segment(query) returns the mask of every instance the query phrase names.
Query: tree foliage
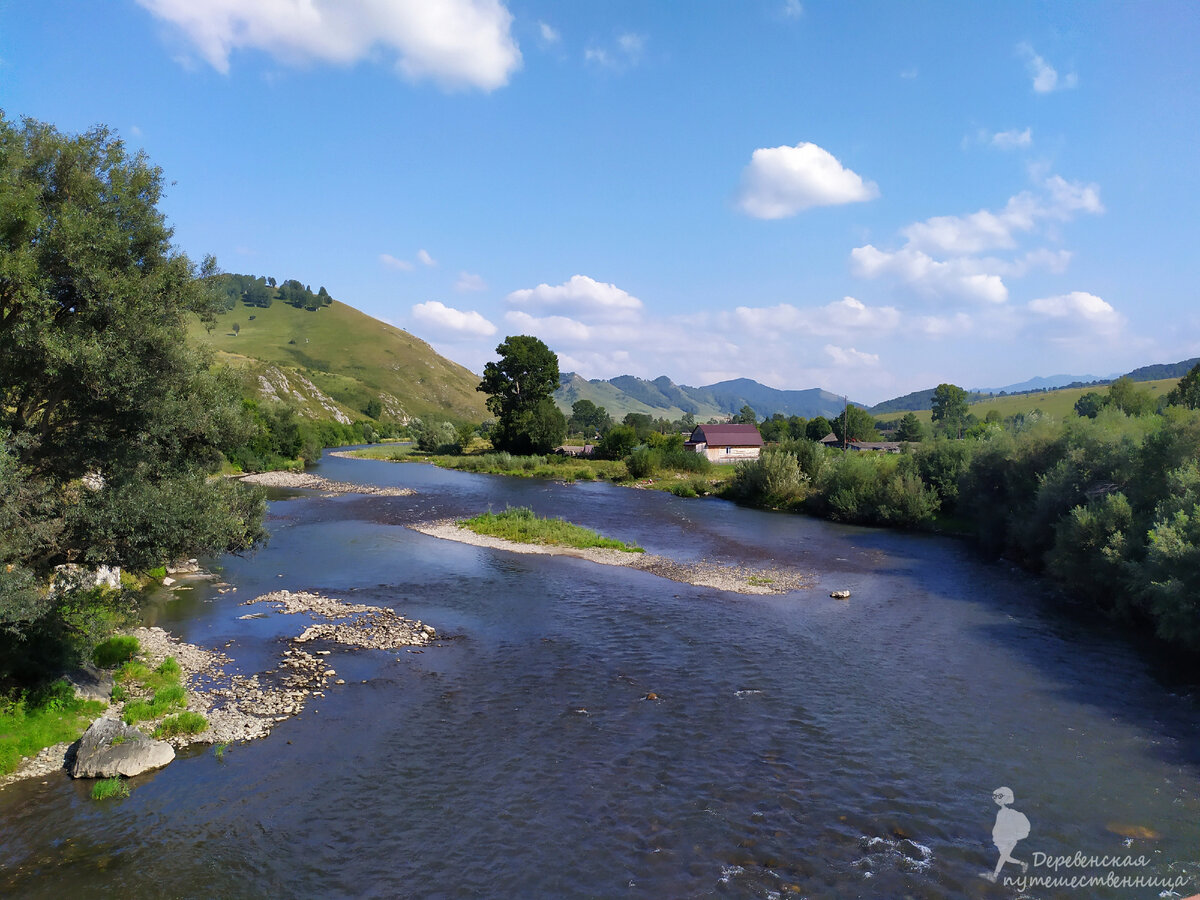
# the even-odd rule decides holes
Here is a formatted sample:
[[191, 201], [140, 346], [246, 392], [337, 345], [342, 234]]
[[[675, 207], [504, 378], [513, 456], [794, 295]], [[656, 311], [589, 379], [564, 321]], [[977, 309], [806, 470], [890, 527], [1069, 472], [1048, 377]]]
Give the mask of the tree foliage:
[[937, 385], [932, 400], [932, 421], [941, 425], [947, 433], [958, 436], [965, 427], [968, 414], [967, 392], [959, 386], [947, 383]]
[[1191, 409], [1200, 409], [1200, 363], [1197, 363], [1167, 395], [1166, 400], [1167, 404], [1185, 407]]
[[843, 411], [842, 415], [830, 422], [831, 429], [840, 441], [864, 440], [869, 441], [875, 440], [877, 436], [874, 417], [862, 407], [848, 405]]
[[46, 579], [61, 564], [148, 566], [190, 553], [246, 549], [261, 538], [262, 499], [235, 486], [205, 479], [222, 460], [222, 449], [246, 437], [248, 425], [239, 405], [237, 381], [227, 372], [210, 370], [208, 356], [185, 341], [185, 317], [192, 312], [211, 322], [222, 301], [201, 279], [215, 268], [210, 258], [199, 268], [171, 247], [172, 232], [158, 209], [163, 175], [142, 153], [129, 155], [120, 140], [103, 127], [72, 137], [29, 119], [18, 126], [0, 118], [0, 518], [6, 519], [0, 557], [0, 626], [21, 633], [66, 601], [48, 598]]
[[496, 349], [501, 359], [485, 364], [483, 379], [477, 390], [488, 394], [487, 407], [498, 418], [490, 438], [498, 449], [516, 453], [546, 453], [562, 441], [566, 432], [566, 420], [550, 398], [559, 383], [558, 357], [538, 338], [525, 335], [507, 337]]

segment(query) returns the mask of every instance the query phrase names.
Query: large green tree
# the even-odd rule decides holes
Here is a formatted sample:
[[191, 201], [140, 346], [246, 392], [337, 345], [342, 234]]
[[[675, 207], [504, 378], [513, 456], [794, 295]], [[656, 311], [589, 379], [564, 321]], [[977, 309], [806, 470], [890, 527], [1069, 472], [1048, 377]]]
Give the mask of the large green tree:
[[1200, 409], [1200, 363], [1197, 363], [1166, 396], [1166, 402], [1171, 405], [1184, 406], [1191, 409]]
[[72, 137], [31, 119], [15, 124], [0, 116], [0, 522], [0, 629], [19, 636], [61, 607], [67, 594], [47, 592], [48, 578], [61, 563], [148, 568], [185, 554], [244, 550], [261, 538], [262, 497], [234, 484], [207, 478], [222, 460], [222, 449], [245, 439], [247, 426], [233, 376], [211, 370], [209, 357], [186, 341], [185, 318], [194, 313], [210, 321], [225, 302], [200, 279], [214, 269], [212, 259], [199, 268], [171, 246], [172, 232], [158, 208], [164, 177], [141, 153], [129, 155], [119, 139], [103, 127]]
[[830, 422], [831, 429], [838, 439], [849, 441], [856, 440], [871, 441], [876, 439], [878, 435], [875, 425], [874, 417], [862, 407], [849, 405], [844, 409], [842, 414]]
[[942, 426], [948, 434], [960, 436], [966, 424], [968, 413], [967, 392], [959, 386], [947, 383], [937, 385], [932, 400], [932, 421]]
[[508, 336], [496, 349], [499, 360], [485, 364], [483, 379], [477, 390], [488, 394], [487, 407], [498, 419], [491, 435], [493, 444], [500, 449], [518, 453], [546, 453], [561, 443], [566, 433], [566, 419], [554, 405], [551, 396], [559, 384], [559, 370], [557, 356], [538, 338], [526, 335]]

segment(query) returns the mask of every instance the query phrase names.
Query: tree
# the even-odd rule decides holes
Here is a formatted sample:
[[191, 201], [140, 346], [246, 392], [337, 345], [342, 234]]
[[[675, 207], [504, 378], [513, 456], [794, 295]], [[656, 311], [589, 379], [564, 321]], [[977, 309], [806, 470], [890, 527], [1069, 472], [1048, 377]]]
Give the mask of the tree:
[[756, 412], [747, 404], [732, 418], [732, 422], [738, 424], [757, 424], [758, 418]]
[[[495, 350], [501, 359], [485, 364], [483, 380], [476, 390], [488, 394], [487, 407], [498, 419], [490, 437], [498, 449], [521, 453], [550, 451], [555, 444], [546, 445], [544, 438], [558, 431], [558, 422], [548, 409], [543, 408], [535, 415], [544, 400], [554, 404], [550, 397], [559, 385], [559, 367], [556, 355], [538, 338], [526, 335], [508, 336]], [[561, 412], [556, 412], [565, 437], [566, 421]], [[530, 429], [538, 431], [541, 439], [534, 443]]]
[[876, 439], [877, 434], [874, 424], [874, 417], [862, 407], [849, 404], [844, 410], [842, 415], [833, 420], [830, 424], [832, 431], [840, 441], [862, 440], [869, 441]]
[[644, 442], [653, 429], [653, 419], [651, 415], [642, 413], [631, 413], [626, 414], [623, 420], [623, 424], [632, 428], [635, 432], [639, 442]]
[[1200, 409], [1200, 363], [1197, 363], [1166, 396], [1166, 402], [1170, 405], [1184, 406], [1190, 409]]
[[237, 336], [239, 333], [241, 328], [240, 324], [235, 322], [232, 326], [233, 335]]
[[363, 411], [370, 419], [378, 420], [382, 414], [383, 408], [381, 401], [377, 398], [373, 398], [368, 401], [363, 410]]
[[825, 438], [832, 430], [829, 421], [823, 416], [818, 416], [808, 421], [805, 427], [805, 437], [811, 441], [819, 441]]
[[967, 393], [963, 388], [947, 383], [937, 385], [932, 400], [932, 421], [941, 424], [948, 434], [960, 435], [965, 425], [968, 413]]
[[898, 429], [896, 433], [896, 440], [903, 442], [921, 442], [923, 435], [923, 429], [920, 421], [913, 412], [908, 412], [902, 418]]
[[1096, 418], [1099, 413], [1106, 405], [1106, 398], [1094, 391], [1090, 391], [1081, 395], [1074, 405], [1074, 410], [1079, 417]]
[[593, 401], [586, 399], [576, 400], [572, 407], [572, 414], [568, 422], [568, 430], [574, 432], [580, 432], [588, 436], [596, 432], [605, 430], [611, 423], [611, 418], [604, 407], [596, 405]]
[[0, 116], [0, 458], [0, 497], [18, 498], [21, 539], [0, 541], [0, 631], [27, 636], [70, 601], [70, 594], [47, 595], [47, 580], [58, 564], [115, 565], [144, 570], [181, 556], [247, 549], [262, 537], [262, 496], [221, 479], [209, 481], [225, 449], [248, 439], [251, 426], [241, 407], [237, 380], [225, 370], [210, 371], [210, 357], [186, 339], [187, 316], [194, 313], [210, 323], [225, 306], [223, 295], [201, 279], [216, 268], [210, 258], [199, 268], [172, 247], [172, 230], [157, 207], [164, 178], [142, 153], [129, 156], [120, 140], [102, 126], [75, 137], [28, 119], [19, 127]]
[[1154, 399], [1148, 391], [1137, 388], [1135, 382], [1127, 376], [1122, 376], [1111, 383], [1105, 405], [1115, 407], [1130, 416], [1138, 416], [1154, 413], [1156, 404]]

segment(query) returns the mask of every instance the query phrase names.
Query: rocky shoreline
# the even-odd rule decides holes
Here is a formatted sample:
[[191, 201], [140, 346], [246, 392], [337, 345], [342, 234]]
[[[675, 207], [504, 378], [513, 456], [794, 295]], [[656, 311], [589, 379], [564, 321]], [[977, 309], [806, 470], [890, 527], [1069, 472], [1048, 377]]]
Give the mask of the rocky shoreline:
[[363, 485], [330, 480], [310, 473], [282, 471], [273, 471], [240, 476], [240, 481], [265, 487], [286, 488], [300, 488], [316, 490], [329, 494], [358, 494], [380, 496], [409, 496], [416, 493], [411, 488], [393, 487], [383, 487], [372, 485]]
[[444, 539], [516, 553], [577, 557], [599, 564], [633, 568], [678, 582], [742, 594], [758, 595], [781, 594], [810, 587], [816, 581], [814, 576], [778, 567], [755, 569], [717, 564], [708, 561], [682, 562], [657, 555], [596, 548], [583, 549], [552, 545], [519, 543], [476, 533], [452, 520], [440, 520], [408, 526], [421, 533]]
[[[387, 608], [349, 603], [315, 593], [280, 590], [246, 601], [241, 605], [270, 604], [280, 615], [302, 614], [318, 620], [287, 641], [276, 669], [249, 675], [232, 672], [233, 660], [223, 653], [184, 642], [157, 627], [133, 629], [130, 633], [139, 640], [142, 661], [153, 669], [170, 656], [180, 665], [181, 679], [187, 691], [187, 709], [206, 716], [209, 728], [196, 735], [177, 735], [166, 740], [175, 750], [194, 744], [223, 744], [265, 738], [276, 725], [301, 712], [310, 697], [323, 697], [329, 683], [344, 684], [327, 660], [330, 650], [304, 647], [316, 641], [359, 649], [393, 650], [408, 646], [422, 647], [436, 641], [436, 629], [419, 621], [408, 619]], [[24, 761], [16, 771], [0, 779], [0, 787], [19, 780], [46, 776], [70, 767], [77, 742], [57, 744]], [[97, 722], [120, 718], [124, 704], [112, 703]], [[262, 613], [251, 613], [241, 618], [261, 617]], [[142, 723], [149, 730], [155, 723]]]

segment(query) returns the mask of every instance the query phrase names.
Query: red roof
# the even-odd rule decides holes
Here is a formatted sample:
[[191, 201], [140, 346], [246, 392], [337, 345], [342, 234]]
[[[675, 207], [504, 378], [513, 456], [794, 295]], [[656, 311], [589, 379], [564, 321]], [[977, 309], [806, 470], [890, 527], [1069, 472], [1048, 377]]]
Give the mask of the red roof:
[[701, 425], [696, 427], [688, 443], [695, 444], [703, 442], [715, 446], [763, 447], [764, 441], [756, 426], [748, 424], [720, 424], [718, 425]]

